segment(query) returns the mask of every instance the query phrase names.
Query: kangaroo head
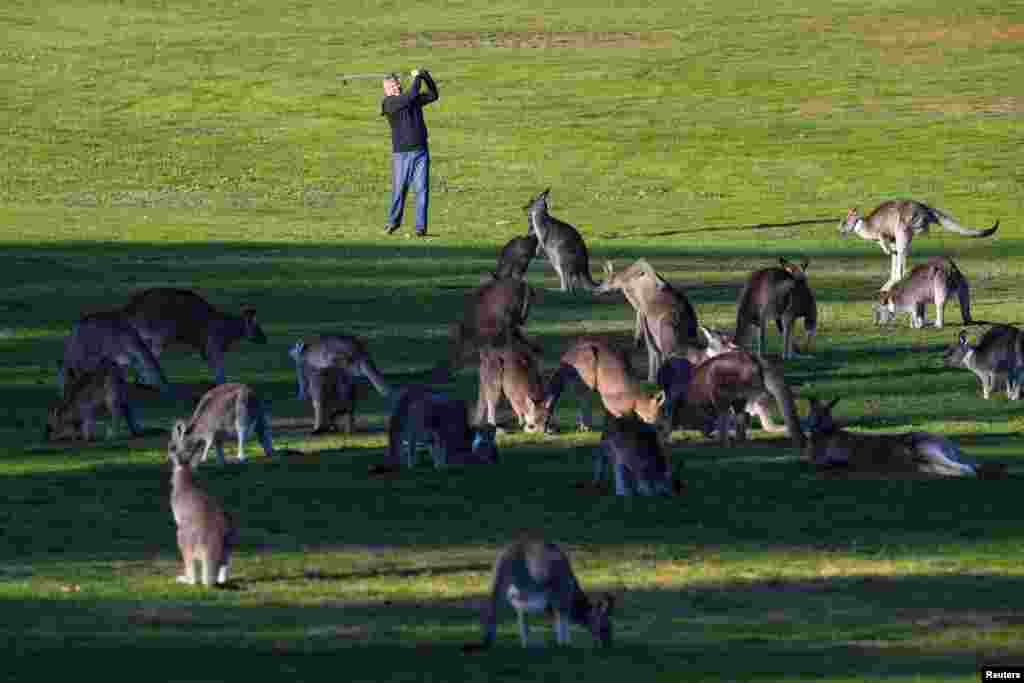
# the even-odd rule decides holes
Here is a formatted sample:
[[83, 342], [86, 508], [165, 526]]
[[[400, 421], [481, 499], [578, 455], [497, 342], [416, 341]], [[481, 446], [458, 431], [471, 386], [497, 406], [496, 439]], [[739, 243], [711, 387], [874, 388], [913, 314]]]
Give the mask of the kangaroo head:
[[613, 629], [611, 615], [615, 601], [613, 595], [607, 594], [595, 602], [591, 607], [587, 616], [588, 627], [594, 637], [602, 647], [611, 647], [613, 638]]
[[828, 403], [824, 403], [813, 397], [807, 399], [810, 406], [810, 412], [806, 421], [808, 433], [828, 433], [836, 430], [838, 427], [831, 413], [832, 409], [839, 402], [840, 398], [836, 398]]
[[968, 354], [972, 350], [966, 332], [962, 330], [959, 334], [957, 342], [950, 346], [946, 351], [944, 355], [944, 365], [947, 367], [961, 367]]
[[857, 208], [851, 208], [848, 212], [846, 218], [839, 223], [839, 230], [841, 234], [849, 234], [855, 232], [859, 225], [863, 220]]
[[524, 430], [529, 433], [541, 432], [545, 430], [549, 421], [550, 403], [544, 396], [536, 397], [531, 395], [527, 395], [524, 402], [526, 407], [524, 418]]
[[263, 331], [255, 320], [256, 310], [254, 306], [246, 305], [241, 308], [242, 317], [245, 327], [245, 336], [251, 341], [257, 344], [267, 344], [267, 338]]
[[809, 264], [809, 260], [805, 259], [799, 264], [789, 261], [785, 257], [780, 257], [779, 261], [782, 268], [798, 279], [806, 279], [806, 270]]
[[551, 188], [549, 187], [534, 198], [533, 198], [524, 206], [524, 210], [529, 213], [531, 210], [535, 210], [547, 211], [547, 199]]

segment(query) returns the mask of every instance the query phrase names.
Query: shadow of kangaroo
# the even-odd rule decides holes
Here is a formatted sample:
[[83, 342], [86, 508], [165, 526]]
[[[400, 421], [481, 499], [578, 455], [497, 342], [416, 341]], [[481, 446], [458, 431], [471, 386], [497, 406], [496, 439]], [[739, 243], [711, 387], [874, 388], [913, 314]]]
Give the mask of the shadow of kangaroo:
[[561, 291], [575, 292], [579, 288], [593, 293], [599, 286], [590, 275], [588, 251], [581, 235], [573, 226], [549, 215], [547, 201], [550, 191], [550, 187], [530, 201], [525, 207], [531, 232], [537, 237], [539, 250], [544, 252], [559, 278]]
[[152, 288], [134, 294], [121, 312], [131, 322], [157, 358], [169, 347], [182, 346], [198, 351], [207, 363], [217, 385], [225, 383], [224, 355], [239, 339], [246, 339], [260, 345], [267, 343], [267, 338], [255, 319], [256, 308], [243, 305], [240, 317], [220, 312], [194, 291], [171, 288]]

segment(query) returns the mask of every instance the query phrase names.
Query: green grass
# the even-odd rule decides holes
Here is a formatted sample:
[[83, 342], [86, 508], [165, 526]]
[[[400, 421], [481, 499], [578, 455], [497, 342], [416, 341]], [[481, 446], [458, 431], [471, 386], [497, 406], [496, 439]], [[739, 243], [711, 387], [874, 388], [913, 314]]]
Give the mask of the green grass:
[[[1024, 273], [1024, 173], [1020, 161], [1024, 2], [973, 2], [943, 9], [926, 2], [775, 3], [754, 9], [742, 3], [537, 5], [523, 2], [394, 3], [61, 1], [44, 5], [15, 0], [0, 6], [0, 251], [0, 383], [0, 634], [8, 680], [37, 680], [69, 669], [152, 680], [324, 680], [622, 680], [976, 680], [979, 661], [1023, 659], [1024, 645], [1020, 408], [1001, 395], [984, 402], [970, 373], [942, 368], [941, 353], [958, 332], [873, 327], [870, 304], [889, 267], [878, 247], [836, 234], [845, 209], [908, 196], [944, 208], [970, 225], [1004, 224], [992, 240], [968, 240], [937, 230], [915, 241], [911, 260], [951, 254], [970, 279], [976, 318], [1024, 323], [1016, 282]], [[368, 399], [355, 436], [308, 437], [311, 409], [296, 400], [287, 347], [302, 334], [336, 331], [365, 335], [378, 364], [391, 374], [422, 370], [446, 355], [448, 325], [505, 240], [526, 231], [522, 205], [551, 185], [553, 214], [580, 227], [590, 247], [595, 276], [607, 258], [623, 266], [641, 255], [685, 289], [705, 324], [728, 329], [744, 276], [782, 256], [807, 255], [820, 309], [818, 354], [786, 365], [786, 376], [806, 395], [845, 397], [836, 412], [861, 430], [926, 429], [950, 436], [981, 461], [1007, 461], [1016, 477], [1004, 482], [823, 481], [802, 465], [787, 441], [759, 434], [747, 447], [724, 450], [692, 433], [677, 433], [674, 453], [689, 482], [683, 498], [629, 501], [586, 494], [572, 485], [588, 477], [596, 435], [501, 436], [502, 465], [370, 479], [366, 467], [383, 456], [385, 405]], [[39, 441], [63, 337], [80, 312], [119, 304], [140, 287], [194, 286], [225, 310], [255, 303], [270, 345], [242, 345], [227, 357], [228, 377], [251, 383], [272, 400], [277, 444], [304, 453], [276, 463], [256, 455], [247, 467], [201, 467], [202, 482], [242, 521], [234, 592], [179, 586], [164, 438], [52, 447]], [[569, 649], [522, 652], [510, 611], [503, 611], [498, 646], [486, 655], [464, 657], [457, 645], [478, 636], [478, 613], [497, 548], [526, 530], [541, 532], [569, 548], [584, 588], [617, 594], [616, 648], [598, 653], [578, 629]], [[432, 241], [383, 236], [390, 150], [379, 82], [338, 77], [416, 67], [430, 67], [442, 95], [426, 112], [433, 147]], [[629, 336], [633, 315], [622, 298], [593, 299], [544, 291], [528, 322], [552, 369], [569, 340], [584, 331]], [[204, 381], [209, 374], [196, 355], [170, 353], [164, 365], [173, 381]], [[144, 426], [166, 428], [189, 407], [156, 401], [141, 408]], [[547, 291], [558, 282], [547, 263], [537, 262], [528, 277]], [[452, 393], [475, 399], [475, 371], [461, 372]], [[559, 417], [567, 431], [576, 407], [567, 399]]]

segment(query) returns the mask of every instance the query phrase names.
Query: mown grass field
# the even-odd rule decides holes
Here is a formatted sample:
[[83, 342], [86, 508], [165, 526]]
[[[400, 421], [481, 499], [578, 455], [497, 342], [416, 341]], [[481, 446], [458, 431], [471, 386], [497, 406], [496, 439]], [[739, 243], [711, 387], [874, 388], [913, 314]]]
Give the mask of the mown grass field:
[[[0, 5], [0, 353], [0, 642], [7, 681], [83, 674], [154, 680], [592, 680], [976, 680], [979, 662], [1024, 660], [1024, 595], [1021, 407], [1000, 394], [984, 402], [972, 374], [942, 367], [942, 352], [960, 329], [875, 328], [870, 305], [889, 265], [877, 246], [838, 236], [836, 225], [848, 208], [906, 196], [943, 208], [976, 228], [1004, 221], [995, 238], [972, 241], [937, 229], [915, 241], [910, 263], [949, 253], [970, 279], [977, 319], [1022, 323], [1024, 173], [1020, 153], [1024, 93], [1024, 2], [926, 2], [776, 3], [755, 8], [736, 2], [558, 5], [518, 2], [397, 3], [8, 1]], [[746, 447], [723, 449], [689, 432], [676, 432], [673, 454], [689, 484], [682, 498], [628, 500], [583, 493], [572, 484], [587, 478], [598, 434], [572, 434], [573, 400], [562, 401], [559, 436], [502, 435], [502, 465], [378, 478], [366, 474], [384, 448], [385, 404], [371, 396], [354, 436], [309, 437], [311, 410], [297, 401], [287, 348], [301, 335], [334, 331], [363, 335], [383, 371], [399, 375], [427, 368], [447, 354], [447, 326], [506, 240], [527, 230], [522, 205], [550, 185], [553, 214], [578, 226], [589, 244], [595, 277], [606, 259], [624, 266], [641, 255], [685, 289], [705, 324], [728, 329], [745, 275], [784, 256], [805, 256], [821, 310], [817, 354], [785, 365], [802, 395], [842, 398], [837, 414], [866, 431], [929, 430], [951, 436], [980, 461], [1008, 461], [1013, 477], [1005, 481], [839, 481], [817, 478], [787, 441], [760, 434]], [[269, 345], [243, 344], [227, 357], [228, 378], [251, 383], [272, 400], [276, 443], [303, 453], [271, 463], [253, 445], [248, 466], [201, 467], [199, 477], [242, 522], [233, 591], [208, 591], [179, 585], [164, 436], [81, 445], [40, 442], [63, 338], [80, 312], [119, 305], [137, 288], [193, 286], [226, 311], [255, 303]], [[464, 656], [457, 645], [479, 636], [478, 616], [497, 548], [522, 532], [540, 532], [569, 548], [584, 588], [617, 595], [616, 648], [598, 653], [579, 629], [570, 648], [521, 651], [511, 610], [502, 611], [498, 645], [486, 655]], [[430, 67], [442, 98], [426, 110], [433, 156], [431, 241], [384, 235], [390, 147], [379, 82], [340, 76]], [[542, 342], [549, 370], [575, 334], [601, 331], [629, 339], [633, 316], [624, 299], [563, 295], [547, 262], [534, 262], [528, 278], [544, 290], [526, 330]], [[169, 353], [163, 364], [173, 382], [203, 382], [209, 373], [195, 354]], [[167, 429], [189, 406], [159, 401], [141, 406], [144, 427]], [[475, 400], [476, 372], [467, 368], [448, 391]]]

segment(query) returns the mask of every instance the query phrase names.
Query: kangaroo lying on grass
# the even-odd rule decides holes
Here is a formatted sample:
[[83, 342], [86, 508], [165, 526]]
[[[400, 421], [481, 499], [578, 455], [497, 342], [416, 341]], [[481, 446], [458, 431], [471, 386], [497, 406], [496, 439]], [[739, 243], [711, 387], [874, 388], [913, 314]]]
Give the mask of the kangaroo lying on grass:
[[600, 286], [590, 276], [588, 251], [581, 235], [574, 227], [551, 216], [548, 212], [547, 200], [550, 192], [549, 188], [530, 201], [524, 208], [527, 213], [530, 230], [538, 239], [538, 250], [544, 252], [559, 278], [561, 291], [573, 292], [582, 289], [593, 292]]
[[309, 396], [314, 412], [314, 434], [322, 433], [328, 429], [327, 423], [335, 416], [328, 414], [329, 400], [333, 398], [335, 414], [340, 413], [346, 416], [347, 432], [352, 433], [356, 397], [355, 377], [364, 376], [370, 381], [381, 396], [388, 397], [393, 389], [375, 366], [363, 340], [349, 335], [321, 335], [296, 342], [289, 351], [296, 368], [299, 401]]
[[610, 594], [595, 602], [591, 601], [580, 587], [567, 555], [557, 545], [539, 540], [515, 542], [499, 553], [495, 566], [490, 598], [481, 614], [483, 642], [464, 645], [463, 650], [467, 652], [488, 648], [495, 642], [498, 604], [505, 599], [517, 612], [521, 645], [525, 648], [531, 646], [526, 618], [527, 612], [554, 611], [556, 640], [559, 645], [568, 645], [570, 641], [569, 623], [578, 624], [588, 629], [602, 647], [611, 646], [613, 636], [611, 618], [614, 600]]
[[645, 496], [670, 495], [681, 491], [681, 483], [673, 475], [672, 469], [656, 429], [633, 416], [621, 417], [608, 416], [604, 433], [594, 456], [594, 472], [593, 483], [598, 486], [603, 483], [608, 464], [611, 463], [615, 484], [616, 495], [621, 496], [641, 495]]
[[[452, 371], [459, 369], [484, 346], [504, 346], [517, 341], [540, 354], [540, 348], [523, 335], [521, 328], [526, 323], [531, 303], [536, 296], [532, 287], [522, 279], [504, 278], [483, 284], [470, 294], [465, 306], [462, 320], [452, 325], [452, 339], [449, 366]], [[441, 365], [435, 371], [443, 370]]]
[[1004, 478], [1008, 471], [1004, 464], [973, 465], [965, 462], [964, 455], [957, 445], [943, 437], [928, 432], [912, 432], [888, 435], [855, 434], [844, 430], [832, 417], [831, 410], [840, 399], [835, 399], [826, 404], [811, 397], [808, 424], [810, 436], [805, 455], [808, 460], [820, 469], [833, 471], [837, 470], [854, 474], [905, 475], [924, 478], [957, 477]]
[[987, 401], [998, 384], [1006, 383], [1008, 400], [1019, 400], [1021, 393], [1021, 385], [1024, 378], [1024, 335], [1018, 328], [1008, 325], [996, 325], [987, 330], [976, 345], [970, 345], [965, 331], [960, 332], [958, 342], [950, 347], [945, 353], [944, 362], [947, 367], [964, 367], [973, 372], [981, 382], [983, 396]]
[[274, 456], [269, 421], [264, 404], [250, 387], [243, 384], [230, 383], [216, 386], [203, 396], [189, 421], [179, 420], [175, 422], [169, 447], [170, 454], [185, 453], [190, 456], [202, 448], [201, 462], [205, 462], [212, 445], [216, 448], [218, 464], [225, 464], [222, 442], [233, 431], [238, 437], [238, 462], [245, 462], [244, 444], [250, 432], [254, 430], [268, 458]]
[[107, 435], [108, 439], [116, 438], [119, 428], [119, 421], [123, 417], [132, 435], [137, 436], [142, 433], [135, 419], [130, 405], [125, 381], [120, 367], [112, 361], [105, 359], [95, 370], [69, 375], [66, 379], [64, 396], [50, 407], [44, 435], [45, 440], [56, 440], [81, 435], [84, 440], [91, 441], [94, 435], [97, 417], [106, 415], [111, 418]]
[[919, 329], [925, 327], [925, 312], [927, 304], [934, 304], [936, 309], [935, 328], [942, 328], [946, 301], [952, 293], [958, 296], [963, 324], [971, 324], [970, 299], [968, 282], [954, 262], [949, 257], [932, 257], [926, 264], [918, 265], [904, 278], [887, 290], [880, 293], [879, 303], [875, 305], [875, 322], [880, 325], [892, 322], [900, 312], [911, 312], [911, 328]]
[[512, 238], [502, 249], [499, 255], [496, 270], [490, 275], [496, 280], [507, 278], [524, 279], [531, 262], [538, 252], [539, 242], [537, 236], [533, 234]]
[[906, 264], [913, 236], [919, 234], [927, 234], [930, 224], [937, 224], [947, 230], [971, 237], [987, 237], [995, 233], [999, 226], [999, 220], [988, 230], [973, 229], [961, 226], [953, 217], [943, 211], [912, 200], [890, 200], [882, 203], [866, 217], [862, 217], [857, 209], [850, 209], [846, 217], [839, 225], [839, 230], [842, 235], [854, 234], [868, 241], [876, 241], [886, 255], [891, 255], [891, 267], [889, 279], [881, 290], [887, 290], [901, 280], [906, 274]]
[[173, 345], [182, 345], [197, 350], [207, 362], [217, 384], [225, 383], [224, 354], [238, 340], [247, 339], [257, 344], [266, 344], [267, 338], [255, 320], [255, 307], [244, 306], [239, 317], [220, 312], [199, 295], [189, 290], [169, 288], [154, 288], [135, 293], [121, 311], [151, 348], [154, 355], [159, 357], [165, 349]]
[[799, 265], [780, 257], [780, 267], [765, 268], [752, 273], [738, 300], [735, 334], [736, 343], [749, 348], [751, 327], [757, 326], [759, 330], [755, 353], [759, 356], [764, 353], [766, 344], [766, 328], [769, 320], [774, 319], [783, 337], [783, 360], [796, 357], [793, 339], [793, 324], [797, 318], [803, 318], [807, 336], [806, 352], [811, 349], [816, 332], [817, 310], [815, 298], [806, 281], [807, 260]]
[[[581, 383], [599, 394], [605, 408], [610, 415], [621, 417], [634, 413], [647, 424], [656, 424], [661, 433], [669, 427], [667, 416], [662, 409], [666, 396], [664, 391], [647, 392], [635, 377], [626, 354], [604, 337], [592, 336], [582, 336], [573, 342], [561, 358], [561, 365], [549, 381], [547, 397], [549, 419], [555, 415], [556, 406], [566, 382]], [[582, 400], [578, 422], [579, 429], [589, 431], [592, 421], [589, 397]]]
[[642, 339], [646, 346], [648, 358], [648, 381], [656, 381], [658, 369], [667, 358], [677, 354], [684, 344], [695, 342], [697, 338], [697, 315], [684, 293], [676, 289], [659, 275], [645, 259], [641, 259], [617, 275], [611, 262], [606, 262], [606, 279], [596, 291], [600, 294], [621, 290], [636, 312], [635, 340], [639, 344]]
[[548, 423], [548, 408], [545, 398], [545, 385], [540, 373], [538, 361], [530, 351], [520, 346], [508, 346], [500, 348], [486, 347], [481, 349], [479, 396], [474, 423], [478, 425], [484, 423], [496, 425], [497, 406], [503, 395], [508, 399], [519, 422], [526, 432], [544, 431]]
[[173, 440], [169, 452], [169, 457], [173, 464], [171, 502], [172, 511], [177, 527], [177, 541], [184, 565], [184, 573], [176, 578], [178, 582], [189, 584], [202, 583], [206, 586], [227, 584], [230, 558], [238, 537], [237, 528], [220, 503], [197, 485], [193, 476], [192, 467], [195, 451], [179, 448]]
[[73, 325], [71, 332], [65, 340], [63, 362], [58, 362], [58, 385], [63, 395], [70, 381], [70, 374], [78, 375], [82, 373], [96, 370], [110, 360], [125, 369], [132, 367], [145, 382], [159, 387], [163, 394], [171, 393], [171, 388], [157, 359], [129, 321], [117, 312], [102, 312], [85, 315]]

